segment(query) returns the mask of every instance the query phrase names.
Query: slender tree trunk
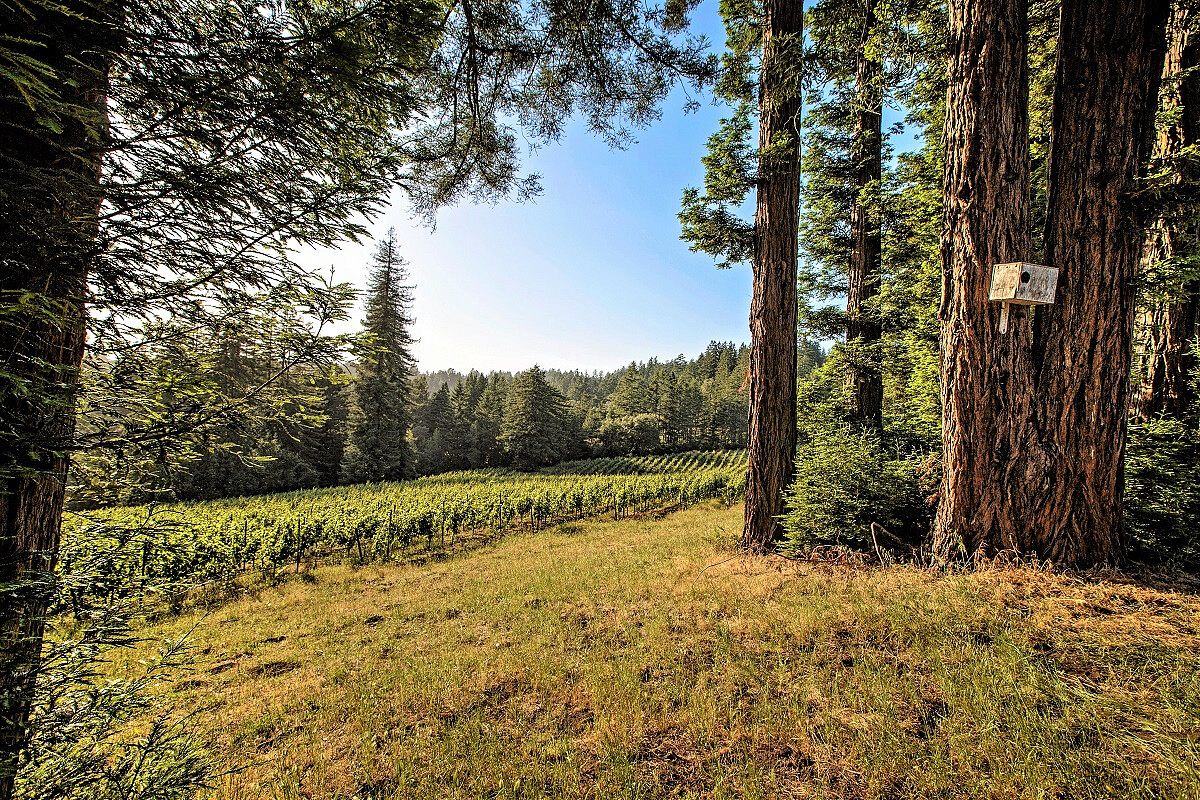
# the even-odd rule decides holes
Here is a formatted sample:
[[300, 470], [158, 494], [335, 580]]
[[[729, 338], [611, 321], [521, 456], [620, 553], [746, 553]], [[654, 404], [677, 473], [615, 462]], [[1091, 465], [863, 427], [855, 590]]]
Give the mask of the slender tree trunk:
[[882, 264], [880, 216], [877, 197], [882, 174], [882, 63], [867, 54], [870, 41], [878, 24], [877, 0], [867, 0], [859, 51], [856, 81], [855, 129], [851, 157], [855, 170], [855, 194], [850, 211], [850, 230], [853, 243], [847, 277], [847, 343], [857, 343], [859, 349], [847, 373], [846, 380], [853, 415], [862, 425], [882, 429], [882, 376], [876, 351], [882, 332], [878, 311], [872, 305], [880, 290]]
[[803, 12], [803, 0], [765, 0], [763, 7], [763, 57], [760, 88], [760, 162], [756, 191], [755, 244], [750, 325], [751, 335], [748, 444], [749, 458], [742, 546], [753, 552], [765, 552], [782, 533], [778, 517], [783, 511], [783, 493], [792, 481], [797, 437], [796, 398], [797, 265], [800, 179], [800, 142]]
[[20, 197], [0, 198], [0, 361], [3, 365], [0, 380], [0, 678], [0, 800], [11, 798], [19, 755], [25, 743], [60, 533], [66, 478], [75, 425], [75, 396], [84, 343], [86, 278], [96, 247], [101, 145], [106, 135], [107, 31], [97, 20], [101, 5], [68, 3], [69, 15], [39, 7], [36, 21], [13, 9], [0, 10], [0, 27], [16, 40], [43, 42], [46, 47], [32, 49], [32, 55], [57, 71], [60, 99], [77, 113], [58, 118], [59, 131], [51, 130], [7, 81], [0, 83], [0, 113], [5, 121], [0, 167], [26, 180], [27, 191]]
[[1164, 31], [1170, 4], [1164, 0], [1122, 0], [1101, 4], [1086, 0], [1063, 0], [1054, 91], [1045, 249], [1047, 264], [1059, 268], [1058, 297], [1050, 313], [1037, 317], [1033, 354], [1038, 403], [1029, 436], [1037, 438], [1028, 467], [1030, 541], [1027, 548], [1058, 563], [1084, 565], [1117, 561], [1121, 558], [1123, 533], [1123, 466], [1129, 406], [1130, 363], [1135, 301], [1134, 280], [1144, 240], [1143, 221], [1132, 200], [1153, 133], [1158, 84], [1163, 65]]
[[[1200, 317], [1200, 283], [1194, 280], [1173, 281], [1156, 287], [1139, 316], [1138, 357], [1137, 370], [1140, 384], [1134, 398], [1135, 416], [1145, 421], [1161, 415], [1180, 417], [1197, 401], [1188, 380], [1196, 365], [1192, 344]], [[1176, 114], [1169, 123], [1160, 129], [1155, 141], [1153, 156], [1155, 161], [1170, 163], [1176, 160], [1184, 149], [1200, 143], [1200, 75], [1195, 71], [1200, 65], [1200, 46], [1189, 30], [1196, 22], [1189, 2], [1176, 2], [1172, 11], [1160, 99], [1161, 108]], [[1147, 233], [1142, 255], [1142, 270], [1153, 269], [1157, 264], [1196, 254], [1200, 233], [1193, 224], [1185, 228], [1169, 214], [1163, 212], [1152, 224]], [[1183, 178], [1176, 164], [1172, 182], [1179, 183]]]
[[1028, 318], [1015, 313], [1007, 334], [998, 333], [999, 307], [987, 300], [993, 264], [1027, 259], [1030, 252], [1030, 175], [1028, 99], [1028, 32], [1025, 0], [951, 0], [949, 7], [949, 83], [944, 138], [946, 146], [942, 243], [943, 289], [940, 307], [944, 469], [934, 533], [934, 548], [943, 558], [1021, 548], [1025, 522], [1007, 487], [1021, 476], [1009, 474], [1020, 446], [1021, 422], [1030, 414], [1031, 394], [1029, 360], [1032, 332]]

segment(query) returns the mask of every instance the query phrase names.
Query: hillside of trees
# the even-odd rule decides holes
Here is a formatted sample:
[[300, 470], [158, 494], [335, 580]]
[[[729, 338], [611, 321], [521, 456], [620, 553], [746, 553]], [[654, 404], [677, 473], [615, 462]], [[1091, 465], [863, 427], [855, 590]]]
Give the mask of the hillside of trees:
[[[84, 418], [88, 434], [116, 445], [95, 448], [78, 459], [73, 472], [72, 505], [77, 508], [148, 501], [197, 500], [315, 488], [370, 481], [401, 480], [460, 469], [505, 468], [526, 471], [573, 459], [746, 447], [748, 347], [714, 341], [696, 358], [652, 359], [609, 372], [544, 370], [535, 365], [523, 372], [419, 372], [411, 353], [414, 294], [393, 233], [376, 245], [360, 332], [330, 337], [289, 309], [278, 309], [284, 323], [263, 313], [234, 317], [157, 350], [91, 363], [84, 377], [97, 396], [108, 397]], [[196, 420], [188, 434], [143, 444], [140, 438], [166, 418], [188, 418], [200, 407], [224, 402], [222, 412]], [[822, 365], [824, 352], [810, 342], [802, 351], [798, 371], [806, 376]]]
[[[160, 500], [208, 499], [340, 485], [368, 480], [399, 480], [455, 470], [497, 467], [528, 471], [569, 459], [657, 454], [703, 449], [733, 449], [745, 447], [747, 347], [714, 341], [696, 358], [652, 359], [610, 372], [544, 370], [536, 366], [519, 373], [444, 370], [436, 373], [404, 372], [390, 404], [379, 400], [381, 379], [356, 360], [322, 372], [288, 371], [285, 394], [275, 404], [262, 396], [232, 416], [169, 449], [125, 457], [120, 464], [109, 458], [80, 459], [72, 498], [80, 506]], [[234, 341], [196, 342], [196, 346], [220, 353], [205, 378], [227, 390], [245, 391], [267, 379], [278, 364], [269, 342], [249, 338], [243, 330]], [[805, 372], [822, 362], [823, 353], [815, 344], [806, 351]], [[394, 433], [387, 448], [383, 432], [399, 420], [412, 420]], [[137, 421], [127, 417], [119, 424], [137, 428]]]

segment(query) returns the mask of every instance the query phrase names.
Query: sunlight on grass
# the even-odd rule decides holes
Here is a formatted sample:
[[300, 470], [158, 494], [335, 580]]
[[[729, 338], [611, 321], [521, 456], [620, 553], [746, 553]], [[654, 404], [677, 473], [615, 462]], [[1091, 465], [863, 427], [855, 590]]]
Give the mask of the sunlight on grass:
[[727, 548], [740, 527], [740, 509], [709, 505], [656, 520], [593, 521], [517, 536], [465, 556], [423, 566], [329, 567], [316, 571], [316, 583], [287, 582], [198, 617], [176, 618], [155, 631], [164, 637], [196, 624], [197, 667], [170, 688], [181, 708], [204, 707], [203, 731], [220, 762], [244, 768], [221, 779], [210, 796], [226, 798], [515, 798], [1200, 797], [1200, 635], [1197, 597], [1131, 585], [1009, 570], [943, 577], [913, 568], [858, 570], [773, 559], [734, 558]]

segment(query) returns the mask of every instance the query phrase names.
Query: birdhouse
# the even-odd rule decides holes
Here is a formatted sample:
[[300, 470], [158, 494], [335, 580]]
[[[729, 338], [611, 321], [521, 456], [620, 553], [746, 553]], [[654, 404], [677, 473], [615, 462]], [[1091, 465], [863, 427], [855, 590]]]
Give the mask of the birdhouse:
[[1027, 262], [994, 264], [989, 292], [989, 300], [1003, 303], [999, 332], [1007, 333], [1009, 310], [1012, 305], [1032, 306], [1053, 304], [1055, 298], [1059, 269]]

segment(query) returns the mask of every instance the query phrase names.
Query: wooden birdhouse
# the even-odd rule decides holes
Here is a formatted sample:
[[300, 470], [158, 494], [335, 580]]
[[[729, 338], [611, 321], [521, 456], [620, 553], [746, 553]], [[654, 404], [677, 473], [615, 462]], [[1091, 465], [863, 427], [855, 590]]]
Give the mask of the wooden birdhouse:
[[1012, 305], [1028, 306], [1053, 304], [1055, 299], [1059, 269], [1027, 262], [997, 263], [993, 268], [989, 293], [989, 300], [1003, 304], [999, 329], [1000, 333], [1007, 333], [1009, 310]]

